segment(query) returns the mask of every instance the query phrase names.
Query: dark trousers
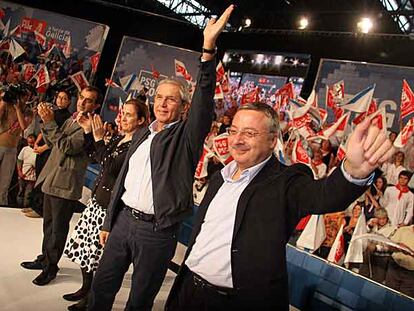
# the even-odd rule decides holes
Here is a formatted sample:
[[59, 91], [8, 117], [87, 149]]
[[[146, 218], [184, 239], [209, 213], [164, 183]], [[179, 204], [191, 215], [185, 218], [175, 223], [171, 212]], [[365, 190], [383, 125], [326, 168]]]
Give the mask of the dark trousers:
[[17, 203], [19, 207], [23, 207], [25, 208], [29, 207], [30, 203], [30, 198], [32, 191], [34, 187], [35, 181], [33, 181], [25, 180], [20, 178], [18, 179], [19, 187], [19, 191], [17, 197]]
[[88, 310], [104, 311], [111, 310], [116, 295], [122, 284], [123, 278], [131, 263], [133, 264], [133, 272], [130, 293], [125, 310], [151, 310], [155, 297], [159, 290], [165, 277], [169, 263], [174, 255], [177, 242], [178, 225], [173, 227], [158, 231], [153, 231], [153, 223], [135, 219], [129, 211], [122, 210], [116, 220], [110, 234], [93, 281], [89, 302]]
[[245, 311], [268, 310], [281, 310], [285, 311], [289, 310], [289, 305], [287, 301], [288, 297], [284, 297], [280, 292], [271, 290], [267, 288], [262, 290], [239, 290], [237, 291], [219, 288], [208, 285], [206, 281], [202, 282], [199, 281], [200, 277], [196, 276], [184, 265], [179, 277], [182, 278], [174, 285], [166, 304], [165, 310], [170, 311], [218, 311], [241, 310]]
[[57, 270], [57, 265], [62, 255], [68, 234], [70, 221], [73, 214], [73, 206], [76, 201], [60, 198], [46, 194], [44, 195], [43, 216], [43, 238], [42, 251], [44, 251], [46, 268], [48, 269]]
[[414, 297], [414, 271], [408, 270], [399, 266], [392, 258], [390, 260], [386, 277], [385, 284], [390, 287], [411, 297]]

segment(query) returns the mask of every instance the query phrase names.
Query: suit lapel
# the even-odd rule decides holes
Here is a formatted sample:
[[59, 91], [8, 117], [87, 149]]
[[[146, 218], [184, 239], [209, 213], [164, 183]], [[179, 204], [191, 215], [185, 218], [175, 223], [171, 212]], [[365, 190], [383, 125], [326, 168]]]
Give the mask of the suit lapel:
[[280, 168], [280, 164], [274, 155], [273, 155], [261, 170], [248, 185], [241, 195], [239, 199], [236, 213], [235, 226], [234, 225], [233, 240], [240, 228], [247, 206], [251, 197], [254, 193], [257, 188], [267, 179], [274, 176], [278, 172]]

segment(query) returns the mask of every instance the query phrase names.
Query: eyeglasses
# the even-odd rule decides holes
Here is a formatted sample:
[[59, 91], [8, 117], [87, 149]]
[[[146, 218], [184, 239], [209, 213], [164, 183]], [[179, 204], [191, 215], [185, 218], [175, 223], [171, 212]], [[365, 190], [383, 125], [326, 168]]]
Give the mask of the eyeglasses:
[[227, 128], [226, 131], [229, 135], [230, 136], [234, 136], [238, 134], [245, 138], [250, 138], [248, 139], [254, 138], [262, 134], [270, 134], [274, 132], [257, 132], [253, 130], [247, 129], [243, 129], [237, 130], [233, 128]]

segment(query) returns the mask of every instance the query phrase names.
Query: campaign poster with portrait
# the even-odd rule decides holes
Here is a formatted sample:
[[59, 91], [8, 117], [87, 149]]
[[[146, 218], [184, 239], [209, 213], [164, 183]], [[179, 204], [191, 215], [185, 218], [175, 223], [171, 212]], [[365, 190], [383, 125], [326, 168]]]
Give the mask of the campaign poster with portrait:
[[107, 79], [107, 89], [101, 113], [104, 120], [112, 122], [116, 117], [120, 103], [124, 102], [129, 98], [133, 98], [142, 93], [146, 93], [148, 105], [152, 108], [154, 95], [159, 82], [168, 77], [175, 77], [182, 80], [190, 86], [194, 86], [197, 76], [199, 63], [200, 53], [156, 42], [149, 41], [132, 37], [124, 36], [121, 45], [111, 77]]
[[318, 95], [319, 101], [319, 105], [325, 108], [326, 91], [326, 87], [343, 80], [345, 93], [344, 100], [345, 102], [359, 92], [371, 85], [375, 84], [375, 88], [373, 98], [377, 100], [378, 108], [386, 107], [387, 128], [396, 132], [400, 132], [400, 126], [406, 122], [406, 119], [400, 121], [400, 110], [403, 79], [407, 81], [410, 86], [414, 87], [414, 67], [395, 66], [382, 64], [328, 59], [322, 59], [320, 63], [318, 72], [314, 87]]

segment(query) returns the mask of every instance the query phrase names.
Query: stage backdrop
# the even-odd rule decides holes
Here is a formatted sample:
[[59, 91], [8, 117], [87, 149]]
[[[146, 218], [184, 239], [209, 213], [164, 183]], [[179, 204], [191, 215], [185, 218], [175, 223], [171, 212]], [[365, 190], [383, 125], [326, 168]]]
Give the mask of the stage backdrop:
[[[120, 99], [124, 102], [128, 97], [129, 94], [135, 95], [144, 88], [148, 98], [149, 103], [152, 107], [154, 94], [159, 82], [167, 77], [175, 76], [175, 62], [178, 61], [185, 66], [187, 73], [191, 75], [193, 81], [195, 81], [197, 76], [200, 53], [163, 44], [131, 37], [124, 36], [110, 80], [101, 112], [104, 120], [111, 121], [115, 119]], [[180, 80], [185, 78], [178, 77]]]
[[39, 54], [46, 52], [54, 45], [62, 52], [66, 49], [67, 57], [61, 60], [66, 68], [66, 73], [71, 75], [83, 70], [87, 80], [91, 81], [97, 68], [100, 56], [109, 28], [105, 25], [76, 18], [42, 10], [32, 8], [4, 1], [0, 1], [0, 28], [4, 35], [4, 29], [9, 27], [9, 33], [10, 37], [15, 39], [25, 49], [27, 54], [26, 59], [30, 62], [34, 64], [38, 63]]
[[314, 87], [318, 94], [319, 100], [319, 105], [325, 107], [326, 86], [331, 85], [339, 81], [344, 80], [345, 88], [345, 99], [350, 98], [358, 92], [375, 83], [376, 85], [374, 96], [377, 101], [379, 107], [385, 107], [387, 114], [387, 125], [389, 129], [399, 132], [400, 128], [400, 120], [399, 122], [402, 84], [402, 80], [406, 79], [410, 86], [414, 88], [414, 68], [371, 63], [326, 59], [322, 59], [320, 63], [318, 72]]

